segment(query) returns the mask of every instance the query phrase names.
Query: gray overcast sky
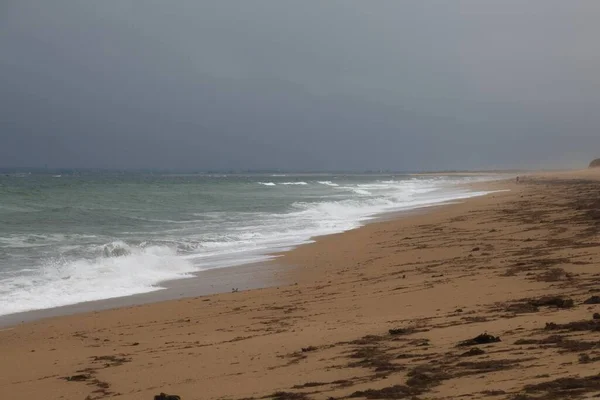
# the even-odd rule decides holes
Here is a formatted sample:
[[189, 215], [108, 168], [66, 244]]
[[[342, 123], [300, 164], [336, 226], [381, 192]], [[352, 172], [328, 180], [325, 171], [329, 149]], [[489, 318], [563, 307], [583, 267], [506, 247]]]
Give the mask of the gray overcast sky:
[[2, 0], [0, 4], [0, 167], [19, 166], [206, 169], [271, 168], [314, 170], [392, 169], [397, 170], [582, 166], [600, 153], [600, 0], [391, 1], [184, 0], [164, 1], [152, 0], [54, 1]]

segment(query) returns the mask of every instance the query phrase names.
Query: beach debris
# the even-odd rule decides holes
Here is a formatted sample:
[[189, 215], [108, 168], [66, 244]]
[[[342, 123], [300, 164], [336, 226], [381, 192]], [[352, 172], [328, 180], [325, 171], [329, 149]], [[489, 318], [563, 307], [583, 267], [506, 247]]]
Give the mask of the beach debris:
[[520, 339], [514, 342], [515, 345], [524, 345], [545, 344], [557, 344], [562, 342], [566, 339], [562, 336], [558, 335], [553, 335], [543, 339]]
[[546, 323], [545, 330], [555, 330], [578, 331], [600, 331], [600, 320], [584, 320], [582, 321], [577, 321], [571, 322], [564, 324], [559, 324], [551, 322]]
[[421, 392], [440, 384], [444, 380], [451, 378], [441, 367], [433, 365], [426, 364], [424, 365], [419, 365], [407, 373], [408, 378], [406, 382], [407, 386], [417, 389], [420, 389]]
[[430, 346], [430, 342], [429, 339], [425, 339], [416, 339], [409, 342], [408, 343], [409, 345], [413, 345], [417, 347], [425, 347]]
[[386, 387], [382, 389], [370, 389], [363, 391], [357, 391], [349, 395], [350, 398], [382, 399], [398, 399], [409, 398], [409, 396], [413, 396], [421, 392], [407, 386], [401, 385], [393, 385], [395, 386]]
[[550, 282], [554, 282], [562, 280], [564, 278], [568, 279], [572, 279], [573, 275], [568, 273], [562, 268], [552, 268], [547, 270], [541, 274], [537, 275], [536, 279], [540, 281]]
[[532, 393], [541, 394], [542, 397], [535, 397], [538, 398], [544, 398], [563, 399], [572, 397], [575, 394], [580, 397], [585, 393], [596, 392], [600, 389], [600, 374], [582, 377], [567, 377], [554, 380], [525, 386], [525, 392]]
[[584, 304], [600, 304], [600, 296], [596, 295], [593, 296], [584, 301]]
[[360, 338], [352, 341], [348, 343], [350, 344], [357, 345], [366, 345], [375, 344], [384, 340], [384, 336], [374, 335], [367, 335]]
[[596, 320], [600, 320], [600, 313], [594, 313], [593, 315], [593, 319]]
[[64, 379], [70, 382], [78, 382], [85, 381], [89, 379], [90, 379], [90, 375], [84, 374], [77, 374], [79, 375], [75, 375], [63, 378]]
[[475, 347], [461, 354], [460, 353], [460, 357], [469, 357], [476, 356], [480, 355], [485, 354], [485, 351], [477, 347]]
[[404, 367], [392, 362], [393, 356], [388, 353], [386, 349], [377, 345], [370, 346], [361, 346], [353, 350], [348, 356], [352, 359], [358, 359], [357, 361], [353, 361], [348, 364], [349, 367], [371, 368], [378, 372], [386, 372], [404, 369]]
[[562, 349], [568, 352], [582, 352], [587, 351], [593, 349], [597, 347], [597, 342], [592, 342], [577, 340], [570, 340], [563, 336], [557, 335], [553, 335], [543, 339], [519, 339], [513, 344], [518, 345], [547, 345], [554, 344], [558, 348]]
[[123, 353], [118, 355], [94, 356], [90, 357], [93, 363], [103, 363], [105, 368], [123, 365], [124, 363], [131, 362], [131, 358], [127, 358]]
[[505, 395], [506, 393], [505, 391], [501, 390], [485, 390], [480, 393], [487, 396], [496, 396]]
[[476, 247], [474, 248], [470, 251], [475, 252], [480, 250], [480, 247]]
[[487, 360], [479, 361], [464, 361], [457, 364], [456, 365], [467, 370], [466, 372], [471, 371], [471, 373], [482, 372], [489, 372], [505, 370], [514, 368], [520, 365], [519, 363], [522, 361], [528, 361], [532, 359], [499, 359], [491, 360]]
[[539, 311], [538, 307], [537, 307], [530, 303], [513, 303], [515, 304], [510, 304], [506, 309], [507, 312], [512, 312], [517, 314], [538, 312]]
[[307, 346], [309, 347], [305, 347], [300, 350], [303, 352], [309, 352], [316, 351], [317, 349], [317, 347], [313, 346]]
[[233, 288], [231, 289], [232, 293], [237, 293], [239, 290], [239, 288]]
[[159, 395], [155, 395], [154, 398], [154, 400], [181, 400], [181, 397], [177, 395], [168, 395], [164, 393], [160, 393]]
[[563, 298], [559, 296], [548, 296], [535, 300], [530, 300], [529, 302], [532, 306], [539, 307], [548, 306], [546, 307], [568, 308], [572, 308], [574, 305], [574, 301], [569, 298]]
[[590, 363], [592, 360], [590, 356], [587, 354], [583, 353], [579, 355], [579, 362], [583, 364]]
[[413, 333], [414, 333], [415, 330], [412, 328], [396, 328], [392, 329], [388, 329], [390, 330], [388, 331], [390, 335], [407, 335]]
[[306, 382], [306, 383], [298, 385], [295, 385], [291, 388], [296, 389], [300, 389], [316, 387], [329, 385], [329, 383], [321, 382]]
[[488, 321], [488, 318], [483, 316], [468, 316], [460, 318], [463, 320], [470, 323], [475, 323], [484, 322]]
[[495, 336], [487, 334], [488, 333], [484, 333], [479, 335], [474, 338], [463, 341], [458, 344], [459, 347], [463, 347], [470, 346], [486, 344], [501, 342], [501, 341], [500, 337]]

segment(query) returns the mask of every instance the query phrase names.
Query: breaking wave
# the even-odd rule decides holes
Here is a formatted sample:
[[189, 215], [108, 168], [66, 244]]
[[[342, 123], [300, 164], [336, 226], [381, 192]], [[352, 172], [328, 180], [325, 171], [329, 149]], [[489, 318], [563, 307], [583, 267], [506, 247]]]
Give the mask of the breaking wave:
[[184, 278], [197, 269], [188, 261], [178, 256], [174, 249], [162, 246], [142, 246], [134, 247], [119, 241], [102, 246], [99, 257], [73, 259], [55, 258], [45, 261], [40, 269], [31, 270], [28, 274], [10, 277], [0, 280], [0, 298], [11, 299], [0, 304], [0, 315], [38, 309], [50, 308], [83, 302], [150, 292], [161, 288], [158, 284], [163, 281]]

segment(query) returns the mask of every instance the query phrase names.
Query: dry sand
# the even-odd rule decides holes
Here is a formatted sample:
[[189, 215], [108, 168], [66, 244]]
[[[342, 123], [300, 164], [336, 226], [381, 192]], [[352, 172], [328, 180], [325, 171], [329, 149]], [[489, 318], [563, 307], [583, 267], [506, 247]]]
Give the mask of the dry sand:
[[[495, 189], [511, 189], [416, 215], [376, 223], [342, 234], [329, 236], [285, 254], [279, 261], [295, 266], [286, 270], [280, 287], [213, 295], [47, 319], [0, 330], [0, 394], [9, 399], [151, 399], [160, 392], [180, 395], [183, 400], [265, 398], [288, 399], [394, 398], [445, 399], [554, 399], [591, 397], [600, 392], [600, 321], [592, 316], [600, 311], [600, 305], [583, 302], [600, 294], [600, 171], [524, 177], [518, 185], [512, 182], [493, 183]], [[481, 342], [462, 342], [488, 332]]]

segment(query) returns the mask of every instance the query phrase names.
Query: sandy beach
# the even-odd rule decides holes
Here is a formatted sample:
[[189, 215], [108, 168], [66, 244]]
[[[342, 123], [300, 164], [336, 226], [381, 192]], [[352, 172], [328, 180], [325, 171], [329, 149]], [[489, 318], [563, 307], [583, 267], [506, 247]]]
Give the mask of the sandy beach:
[[373, 223], [352, 231], [324, 237], [285, 254], [275, 262], [286, 267], [278, 271], [274, 287], [189, 298], [56, 317], [0, 328], [0, 394], [9, 399], [150, 399], [161, 392], [179, 395], [184, 400], [217, 399], [434, 399], [544, 399], [589, 398], [600, 393], [600, 314], [600, 270], [600, 170], [529, 175], [516, 182], [487, 183], [485, 188], [499, 192], [410, 215]]

